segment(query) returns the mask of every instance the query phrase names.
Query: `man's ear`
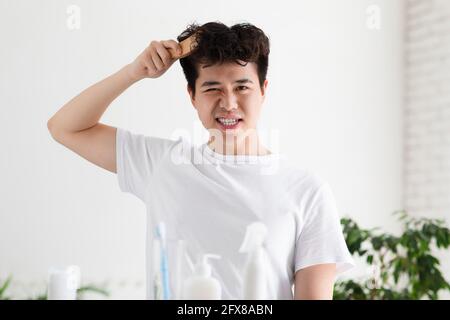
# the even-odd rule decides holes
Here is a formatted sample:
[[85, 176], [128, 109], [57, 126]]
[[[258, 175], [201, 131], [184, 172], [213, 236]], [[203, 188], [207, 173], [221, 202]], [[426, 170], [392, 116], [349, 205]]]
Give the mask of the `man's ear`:
[[261, 92], [263, 100], [264, 101], [266, 95], [266, 91], [268, 83], [268, 80], [266, 79], [263, 84], [262, 89], [261, 87]]
[[195, 108], [196, 108], [195, 103], [195, 97], [193, 96], [193, 92], [189, 85], [187, 85], [187, 90], [191, 100], [191, 102], [194, 107]]

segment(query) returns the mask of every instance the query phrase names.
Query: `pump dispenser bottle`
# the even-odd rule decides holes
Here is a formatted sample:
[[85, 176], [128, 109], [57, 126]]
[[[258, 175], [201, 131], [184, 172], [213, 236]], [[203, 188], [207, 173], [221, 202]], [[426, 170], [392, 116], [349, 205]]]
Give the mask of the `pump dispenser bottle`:
[[220, 256], [212, 254], [206, 254], [200, 257], [194, 269], [194, 275], [190, 277], [184, 282], [183, 289], [183, 299], [190, 300], [220, 300], [222, 296], [222, 290], [219, 281], [211, 276], [211, 267], [207, 260], [209, 258], [220, 259]]
[[267, 235], [267, 228], [262, 222], [256, 222], [249, 225], [247, 228], [244, 240], [239, 250], [242, 253], [247, 253], [247, 260], [244, 268], [243, 281], [243, 299], [250, 300], [268, 300], [267, 279], [266, 269], [267, 257], [266, 251], [263, 245]]

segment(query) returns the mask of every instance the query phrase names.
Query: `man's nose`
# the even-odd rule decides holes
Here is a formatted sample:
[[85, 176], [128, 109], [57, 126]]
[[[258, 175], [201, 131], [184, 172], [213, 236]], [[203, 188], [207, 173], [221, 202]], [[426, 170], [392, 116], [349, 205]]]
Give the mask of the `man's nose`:
[[224, 94], [220, 102], [220, 107], [225, 109], [228, 110], [236, 109], [238, 105], [237, 103], [237, 99], [234, 94]]

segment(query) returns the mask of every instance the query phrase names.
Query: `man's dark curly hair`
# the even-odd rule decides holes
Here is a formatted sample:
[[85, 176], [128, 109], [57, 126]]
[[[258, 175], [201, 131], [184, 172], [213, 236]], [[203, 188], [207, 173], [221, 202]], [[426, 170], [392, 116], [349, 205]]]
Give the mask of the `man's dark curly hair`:
[[[255, 62], [257, 65], [257, 69], [260, 87], [262, 88], [267, 75], [268, 63], [268, 58], [270, 51], [270, 46], [269, 39], [262, 30], [249, 23], [240, 23], [229, 27], [222, 23], [218, 22], [209, 22], [200, 26], [195, 23], [188, 25], [187, 29], [180, 34], [176, 39], [180, 42], [194, 34], [195, 39], [194, 42], [195, 48], [189, 56], [180, 59], [180, 63], [189, 86], [195, 96], [195, 82], [199, 75], [198, 68], [199, 64], [204, 64], [208, 65], [221, 64], [225, 62], [235, 62], [244, 66], [249, 62]], [[241, 64], [238, 60], [245, 62], [245, 64]]]

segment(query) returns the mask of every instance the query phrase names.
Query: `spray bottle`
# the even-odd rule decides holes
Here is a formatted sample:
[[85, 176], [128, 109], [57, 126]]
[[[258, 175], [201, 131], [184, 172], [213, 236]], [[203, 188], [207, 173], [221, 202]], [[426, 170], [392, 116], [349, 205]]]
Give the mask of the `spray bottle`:
[[255, 222], [247, 226], [246, 233], [242, 244], [239, 250], [242, 253], [247, 253], [247, 260], [244, 268], [243, 287], [243, 299], [248, 300], [264, 300], [268, 299], [266, 264], [267, 262], [266, 251], [263, 245], [267, 235], [267, 228], [262, 222]]

